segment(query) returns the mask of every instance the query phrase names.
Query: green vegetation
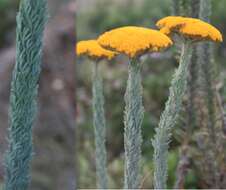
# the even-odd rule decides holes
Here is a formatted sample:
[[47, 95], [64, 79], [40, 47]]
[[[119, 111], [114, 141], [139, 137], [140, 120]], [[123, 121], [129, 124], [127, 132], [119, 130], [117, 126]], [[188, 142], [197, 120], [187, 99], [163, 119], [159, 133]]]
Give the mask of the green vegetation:
[[5, 163], [6, 167], [5, 174], [5, 190], [28, 189], [30, 178], [29, 170], [33, 152], [32, 137], [32, 131], [34, 120], [36, 115], [37, 103], [36, 101], [38, 92], [38, 82], [41, 69], [42, 43], [44, 28], [47, 17], [47, 5], [45, 0], [33, 1], [35, 0], [21, 0], [19, 13], [17, 17], [17, 28], [16, 51], [16, 62], [12, 77], [10, 101], [10, 109], [9, 146], [6, 157]]
[[[144, 99], [144, 106], [146, 111], [142, 127], [143, 138], [142, 151], [141, 187], [146, 188], [153, 188], [153, 173], [154, 169], [152, 160], [153, 156], [153, 151], [150, 140], [154, 135], [154, 129], [158, 124], [160, 116], [168, 96], [168, 91], [173, 72], [178, 65], [177, 59], [173, 56], [176, 50], [175, 46], [171, 50], [161, 55], [157, 54], [153, 55], [151, 60], [146, 58], [142, 70], [142, 76], [144, 91], [143, 95]], [[77, 32], [79, 40], [97, 37], [101, 33], [107, 30], [125, 25], [135, 25], [155, 28], [154, 23], [160, 18], [171, 14], [171, 1], [167, 1], [163, 0], [155, 1], [144, 0], [139, 3], [135, 1], [126, 2], [121, 4], [114, 1], [106, 3], [99, 1], [94, 8], [90, 8], [88, 12], [84, 10], [78, 11], [77, 22]], [[103, 67], [105, 84], [104, 91], [105, 95], [106, 115], [109, 124], [107, 128], [107, 134], [108, 144], [107, 142], [109, 177], [109, 188], [118, 188], [123, 186], [123, 155], [124, 151], [123, 146], [123, 98], [124, 90], [126, 86], [127, 60], [123, 57], [119, 57], [117, 61], [122, 64], [116, 64], [113, 62]], [[94, 152], [94, 144], [92, 130], [92, 116], [89, 103], [85, 100], [90, 99], [91, 95], [90, 89], [91, 85], [90, 72], [90, 62], [79, 64], [80, 72], [78, 78], [79, 109], [85, 114], [85, 120], [80, 121], [80, 127], [79, 152], [81, 153], [79, 161], [82, 163], [79, 184], [79, 188], [92, 188], [95, 183], [95, 171], [90, 159]], [[187, 122], [186, 101], [188, 97], [186, 93], [183, 103], [183, 108], [180, 114], [179, 119], [173, 132], [172, 140], [170, 143], [170, 148], [168, 160], [168, 172], [169, 177], [167, 183], [167, 188], [173, 188], [176, 182], [177, 168], [179, 162], [181, 158], [181, 145], [185, 139]], [[211, 178], [204, 173], [200, 175], [202, 169], [201, 164], [200, 150], [197, 143], [201, 138], [199, 129], [190, 136], [191, 142], [191, 148], [188, 152], [189, 159], [191, 159], [192, 165], [190, 165], [185, 177], [184, 188], [202, 188], [209, 187], [204, 185]], [[219, 28], [223, 34], [226, 30], [225, 25], [222, 25], [224, 16], [222, 10], [221, 3], [213, 1], [213, 10], [212, 23]], [[226, 56], [223, 55], [224, 42], [215, 49], [215, 64], [220, 72], [225, 74], [225, 67], [221, 58]], [[83, 176], [89, 176], [89, 180], [87, 181]], [[224, 94], [223, 87], [219, 91]]]

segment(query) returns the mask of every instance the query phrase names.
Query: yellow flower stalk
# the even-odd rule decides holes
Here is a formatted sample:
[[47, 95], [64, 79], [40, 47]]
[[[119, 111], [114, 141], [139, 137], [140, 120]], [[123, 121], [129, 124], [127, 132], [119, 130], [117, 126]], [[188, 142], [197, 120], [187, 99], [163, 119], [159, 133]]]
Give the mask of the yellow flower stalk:
[[106, 50], [99, 45], [96, 40], [89, 40], [85, 41], [81, 41], [77, 43], [76, 48], [76, 52], [79, 57], [83, 55], [89, 58], [94, 61], [93, 70], [93, 78], [92, 83], [93, 81], [92, 89], [93, 97], [92, 102], [93, 106], [93, 120], [95, 140], [96, 154], [96, 167], [97, 181], [97, 185], [99, 189], [107, 189], [107, 165], [106, 144], [105, 146], [106, 140], [106, 125], [104, 107], [103, 83], [102, 78], [100, 71], [99, 63], [104, 59], [111, 60], [118, 54], [112, 51]]
[[155, 168], [154, 173], [154, 183], [155, 189], [163, 189], [167, 188], [166, 181], [167, 183], [167, 170], [168, 144], [170, 140], [171, 134], [171, 129], [175, 126], [182, 102], [182, 98], [185, 93], [187, 85], [187, 81], [188, 69], [192, 52], [193, 44], [199, 41], [205, 41], [222, 42], [222, 35], [216, 28], [209, 24], [205, 22], [198, 19], [184, 17], [174, 16], [170, 16], [164, 18], [157, 22], [157, 26], [159, 27], [162, 32], [168, 35], [176, 34], [179, 36], [183, 43], [181, 54], [180, 62], [179, 66], [174, 75], [171, 84], [169, 97], [166, 103], [165, 108], [161, 116], [158, 128], [156, 128], [156, 134], [153, 141], [154, 151], [154, 164]]
[[139, 62], [139, 57], [144, 54], [150, 52], [156, 52], [168, 47], [172, 45], [172, 41], [165, 35], [159, 31], [141, 27], [129, 26], [111, 30], [101, 35], [98, 39], [99, 44], [104, 47], [126, 55], [130, 58], [128, 79], [126, 91], [125, 95], [125, 99], [126, 107], [125, 105], [124, 126], [125, 124], [124, 133], [125, 161], [124, 180], [124, 189], [138, 189], [140, 184], [139, 175], [139, 164], [141, 156], [141, 146], [142, 142], [141, 127], [144, 113], [144, 109], [142, 103], [142, 98], [141, 69], [141, 64], [137, 62]]

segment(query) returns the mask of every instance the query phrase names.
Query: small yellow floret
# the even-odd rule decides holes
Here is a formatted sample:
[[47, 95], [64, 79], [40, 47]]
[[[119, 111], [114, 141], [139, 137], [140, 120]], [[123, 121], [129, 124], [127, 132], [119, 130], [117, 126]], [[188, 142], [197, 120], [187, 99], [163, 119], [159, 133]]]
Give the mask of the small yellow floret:
[[217, 29], [213, 26], [199, 19], [185, 17], [177, 16], [168, 16], [158, 21], [156, 25], [160, 28], [160, 31], [168, 35], [172, 33], [172, 32], [176, 32], [185, 35], [185, 36], [193, 39], [202, 40], [209, 40], [217, 42], [222, 42], [223, 40], [222, 36], [219, 30]]
[[127, 55], [131, 58], [145, 53], [148, 52], [160, 51], [161, 49], [166, 48], [172, 45], [172, 41], [167, 36], [160, 32], [159, 31], [141, 27], [129, 26], [125, 26], [127, 27], [122, 27], [106, 32], [99, 37], [97, 41], [102, 46]]
[[76, 53], [78, 56], [85, 55], [91, 58], [98, 59], [100, 59], [105, 58], [110, 60], [116, 56], [117, 54], [116, 52], [110, 51], [103, 48], [98, 44], [96, 40], [87, 40], [85, 41], [81, 41], [77, 43], [76, 48]]

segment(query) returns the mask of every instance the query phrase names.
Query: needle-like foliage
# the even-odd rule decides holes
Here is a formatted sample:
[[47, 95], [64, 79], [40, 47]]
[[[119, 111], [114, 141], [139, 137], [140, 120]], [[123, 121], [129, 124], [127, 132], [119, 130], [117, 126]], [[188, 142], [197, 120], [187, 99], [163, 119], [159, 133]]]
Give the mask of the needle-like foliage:
[[10, 108], [10, 117], [9, 140], [9, 148], [6, 157], [6, 165], [5, 190], [24, 190], [28, 189], [30, 177], [29, 172], [32, 155], [32, 130], [37, 108], [36, 103], [38, 88], [38, 82], [41, 69], [42, 43], [44, 27], [47, 19], [47, 4], [46, 0], [21, 0], [20, 9], [17, 18], [17, 27], [16, 50], [16, 64], [14, 68], [11, 85]]

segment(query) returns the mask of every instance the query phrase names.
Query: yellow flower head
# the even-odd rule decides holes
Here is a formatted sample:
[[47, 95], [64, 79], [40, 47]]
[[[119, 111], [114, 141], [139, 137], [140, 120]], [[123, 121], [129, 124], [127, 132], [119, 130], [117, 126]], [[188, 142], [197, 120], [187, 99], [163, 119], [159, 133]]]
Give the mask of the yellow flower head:
[[91, 58], [98, 59], [103, 59], [105, 58], [109, 60], [113, 59], [117, 54], [116, 52], [110, 51], [103, 48], [98, 44], [96, 40], [87, 40], [85, 41], [81, 41], [77, 43], [76, 48], [76, 52], [78, 56], [85, 55]]
[[102, 46], [106, 48], [111, 49], [118, 52], [123, 53], [127, 55], [131, 58], [142, 54], [148, 52], [154, 52], [159, 51], [164, 48], [166, 48], [172, 45], [172, 41], [165, 35], [159, 31], [141, 27], [129, 26], [125, 26], [127, 27], [122, 27], [106, 32], [99, 37], [97, 41]]
[[199, 19], [185, 17], [177, 16], [168, 16], [158, 21], [156, 25], [162, 30], [159, 30], [165, 34], [169, 35], [174, 32], [179, 33], [185, 36], [186, 37], [197, 40], [209, 40], [217, 42], [222, 42], [223, 40], [222, 36], [219, 30], [217, 29], [213, 26]]

